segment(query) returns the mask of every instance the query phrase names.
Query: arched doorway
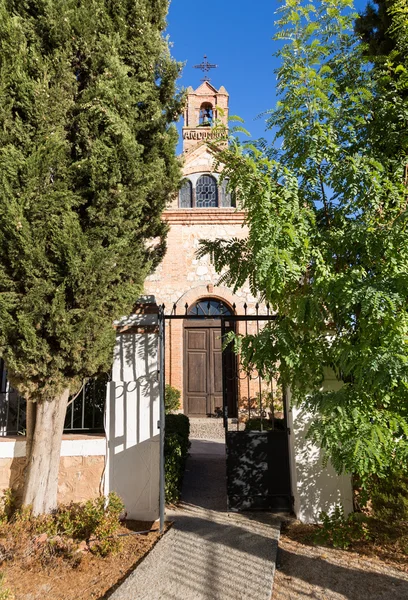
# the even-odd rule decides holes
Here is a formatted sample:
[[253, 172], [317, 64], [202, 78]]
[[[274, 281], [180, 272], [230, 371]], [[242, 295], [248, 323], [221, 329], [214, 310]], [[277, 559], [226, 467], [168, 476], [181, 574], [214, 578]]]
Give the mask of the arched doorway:
[[[229, 350], [224, 351], [224, 378], [223, 374], [223, 358], [220, 317], [227, 317], [234, 314], [232, 307], [222, 300], [212, 297], [200, 299], [189, 308], [184, 324], [184, 413], [191, 417], [221, 416], [223, 404], [223, 388], [225, 390], [229, 416], [236, 416], [237, 407], [236, 390], [236, 356]], [[226, 331], [234, 330], [234, 322], [224, 321]]]

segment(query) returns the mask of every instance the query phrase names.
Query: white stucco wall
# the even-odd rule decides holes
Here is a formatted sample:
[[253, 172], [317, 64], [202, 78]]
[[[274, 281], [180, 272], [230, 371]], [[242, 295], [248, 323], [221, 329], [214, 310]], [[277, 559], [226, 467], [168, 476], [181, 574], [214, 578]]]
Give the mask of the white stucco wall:
[[[117, 336], [112, 377], [107, 393], [106, 428], [108, 443], [108, 453], [105, 480], [105, 494], [115, 490], [124, 502], [128, 518], [147, 521], [157, 519], [159, 515], [159, 474], [160, 462], [158, 421], [159, 417], [158, 346], [158, 336], [156, 331], [149, 333], [122, 333]], [[139, 316], [135, 315], [126, 320], [126, 326], [136, 325], [149, 327], [157, 325], [157, 314]]]
[[[65, 436], [63, 436], [61, 447], [61, 457], [103, 456], [106, 454], [106, 441], [104, 436], [90, 436], [87, 438], [80, 434], [77, 438]], [[24, 438], [19, 439], [13, 438], [3, 438], [0, 442], [0, 458], [22, 458], [26, 456], [26, 442]]]
[[[289, 438], [292, 492], [294, 497], [294, 510], [297, 518], [304, 523], [319, 523], [319, 514], [323, 511], [328, 513], [337, 505], [341, 504], [346, 514], [353, 512], [353, 497], [351, 479], [349, 475], [338, 475], [330, 464], [323, 466], [322, 461], [322, 451], [305, 438], [311, 422], [311, 415], [304, 410], [293, 406], [288, 412], [288, 425], [291, 431]], [[325, 389], [336, 389], [342, 384], [329, 374], [324, 383]], [[290, 406], [290, 392], [288, 392], [288, 401]]]

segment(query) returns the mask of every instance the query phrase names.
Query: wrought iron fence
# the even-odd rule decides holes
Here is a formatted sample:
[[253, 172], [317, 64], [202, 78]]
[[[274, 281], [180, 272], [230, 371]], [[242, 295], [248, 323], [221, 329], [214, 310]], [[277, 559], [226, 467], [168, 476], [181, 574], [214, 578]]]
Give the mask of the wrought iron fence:
[[231, 331], [245, 336], [259, 334], [262, 329], [279, 317], [271, 313], [269, 305], [261, 305], [257, 303], [251, 307], [244, 303], [241, 315], [234, 304], [230, 305], [226, 302], [214, 297], [205, 297], [191, 305], [187, 304], [180, 306], [175, 302], [166, 315], [166, 305], [161, 305], [160, 310], [161, 318], [167, 320], [179, 319], [184, 321], [184, 326], [191, 326], [197, 320], [219, 321], [220, 336], [223, 341], [222, 366], [222, 374], [223, 406], [217, 406], [206, 416], [217, 417], [228, 415], [225, 425], [236, 425], [237, 430], [263, 431], [276, 430], [286, 430], [286, 421], [284, 392], [277, 380], [277, 372], [262, 376], [255, 368], [245, 369], [241, 362], [241, 355], [235, 355], [230, 344], [225, 345], [226, 335]]
[[[71, 398], [68, 407], [64, 427], [64, 433], [70, 433], [91, 432], [95, 433], [104, 432], [104, 412], [106, 396], [106, 387], [110, 378], [110, 374], [103, 374], [88, 380], [83, 386], [79, 394]], [[5, 368], [4, 361], [0, 358], [0, 437], [11, 435], [25, 435], [26, 421], [26, 401], [10, 386]]]

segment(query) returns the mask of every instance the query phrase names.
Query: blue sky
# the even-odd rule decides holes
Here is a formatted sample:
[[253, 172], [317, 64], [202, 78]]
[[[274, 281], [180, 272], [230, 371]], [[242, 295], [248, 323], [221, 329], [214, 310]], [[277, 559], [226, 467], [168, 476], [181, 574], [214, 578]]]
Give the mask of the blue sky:
[[[224, 84], [230, 95], [230, 114], [240, 115], [245, 121], [245, 126], [255, 139], [265, 135], [265, 117], [257, 119], [258, 115], [275, 105], [275, 73], [278, 63], [273, 54], [276, 49], [276, 43], [271, 39], [275, 31], [274, 22], [278, 18], [275, 11], [281, 3], [277, 0], [256, 0], [243, 2], [242, 0], [220, 0], [216, 2], [202, 2], [195, 0], [172, 0], [169, 11], [167, 32], [172, 44], [172, 54], [178, 60], [186, 63], [179, 83], [180, 87], [198, 87], [203, 76], [202, 72], [192, 67], [201, 62], [205, 53], [208, 57], [209, 62], [217, 64], [218, 68], [210, 73], [211, 81], [217, 88]], [[363, 10], [368, 0], [357, 0], [354, 5], [358, 11]]]

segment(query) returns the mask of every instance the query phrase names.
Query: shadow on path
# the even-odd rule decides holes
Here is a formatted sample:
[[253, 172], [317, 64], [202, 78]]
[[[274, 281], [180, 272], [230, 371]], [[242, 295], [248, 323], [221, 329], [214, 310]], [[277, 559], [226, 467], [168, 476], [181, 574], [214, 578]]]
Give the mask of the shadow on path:
[[274, 591], [273, 600], [285, 600], [289, 598], [295, 600], [304, 600], [312, 598], [334, 600], [406, 600], [408, 596], [408, 575], [390, 568], [386, 575], [382, 570], [384, 565], [379, 565], [376, 573], [376, 563], [362, 560], [360, 569], [355, 565], [348, 567], [334, 564], [318, 556], [307, 556], [280, 549], [279, 556], [280, 569], [277, 587]]
[[182, 493], [182, 502], [213, 510], [222, 511], [227, 511], [226, 474], [226, 451], [224, 442], [201, 440], [191, 440], [190, 454], [188, 458], [184, 477]]
[[111, 596], [112, 600], [245, 600], [270, 600], [274, 573], [280, 524], [273, 515], [227, 513], [225, 444], [221, 442], [201, 440], [193, 440], [187, 464], [180, 507], [168, 512], [168, 518], [174, 522], [173, 526], [138, 567]]

